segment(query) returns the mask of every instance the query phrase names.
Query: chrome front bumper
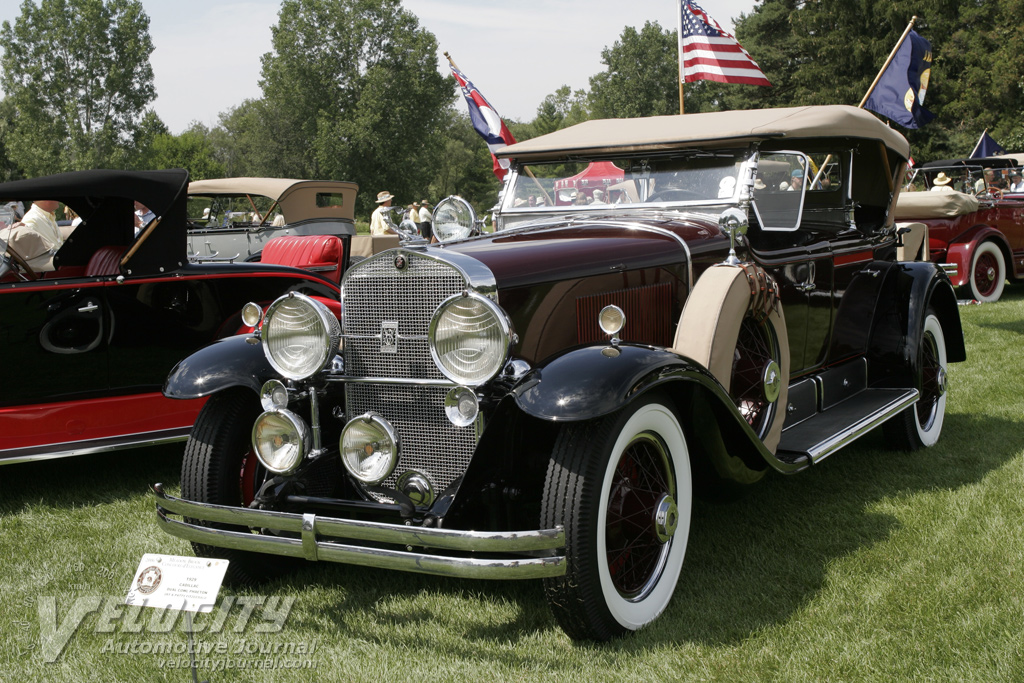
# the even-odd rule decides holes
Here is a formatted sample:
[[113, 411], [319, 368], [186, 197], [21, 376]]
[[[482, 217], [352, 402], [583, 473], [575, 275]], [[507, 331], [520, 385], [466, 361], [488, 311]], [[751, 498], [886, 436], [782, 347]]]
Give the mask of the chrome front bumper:
[[[232, 507], [184, 500], [165, 495], [161, 483], [154, 487], [158, 525], [163, 531], [180, 538], [205, 545], [277, 555], [453, 577], [492, 579], [533, 579], [565, 575], [565, 555], [500, 557], [505, 555], [562, 550], [566, 544], [563, 526], [543, 530], [483, 532], [418, 527], [334, 518], [322, 516]], [[294, 537], [218, 529], [168, 517], [168, 512], [202, 522], [227, 524], [298, 535]], [[488, 554], [498, 556], [483, 558], [411, 552], [413, 547]], [[408, 546], [410, 550], [402, 551], [348, 544], [330, 538]]]

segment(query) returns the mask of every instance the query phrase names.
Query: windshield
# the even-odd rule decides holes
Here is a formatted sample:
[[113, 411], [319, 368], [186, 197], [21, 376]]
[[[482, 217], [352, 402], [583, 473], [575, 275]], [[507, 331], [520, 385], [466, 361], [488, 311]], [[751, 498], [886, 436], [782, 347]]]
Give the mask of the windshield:
[[[214, 228], [265, 223], [271, 225], [280, 213], [278, 205], [270, 198], [257, 195], [189, 195], [187, 207], [188, 220], [192, 226]], [[273, 209], [272, 213], [267, 218], [267, 212]]]
[[566, 161], [522, 165], [514, 176], [503, 201], [503, 211], [524, 212], [543, 210], [588, 210], [639, 204], [692, 204], [729, 203], [735, 199], [739, 186], [738, 180], [743, 158], [733, 153], [703, 153], [663, 158], [650, 158]]

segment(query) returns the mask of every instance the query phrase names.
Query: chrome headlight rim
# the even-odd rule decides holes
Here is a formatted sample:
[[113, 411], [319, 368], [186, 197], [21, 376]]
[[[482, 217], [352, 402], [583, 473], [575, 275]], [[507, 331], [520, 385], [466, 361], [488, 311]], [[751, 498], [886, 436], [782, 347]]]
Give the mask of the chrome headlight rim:
[[[428, 347], [434, 363], [445, 377], [456, 384], [471, 387], [481, 386], [491, 380], [500, 373], [510, 356], [515, 341], [511, 322], [504, 310], [489, 298], [473, 291], [465, 291], [445, 299], [435, 310], [428, 327]], [[462, 301], [470, 299], [483, 305], [499, 324], [504, 341], [500, 358], [494, 364], [493, 371], [478, 377], [468, 377], [451, 371], [444, 363], [438, 351], [435, 339], [438, 325], [445, 312], [451, 304]]]
[[[439, 242], [443, 243], [455, 241], [471, 237], [475, 229], [477, 217], [475, 211], [468, 201], [454, 194], [437, 203], [431, 217], [432, 233]], [[461, 214], [468, 214], [465, 220], [458, 219], [453, 223], [442, 221], [447, 212], [454, 212], [457, 217]]]
[[[340, 322], [325, 305], [309, 296], [295, 292], [291, 292], [278, 298], [268, 307], [260, 328], [264, 354], [272, 368], [286, 379], [297, 380], [305, 380], [316, 375], [324, 369], [338, 352], [342, 334]], [[325, 334], [322, 338], [324, 343], [317, 349], [321, 356], [303, 372], [298, 372], [283, 364], [274, 356], [272, 332], [272, 327], [276, 314], [286, 303], [296, 303], [306, 306], [320, 324]]]
[[[293, 473], [305, 459], [311, 448], [312, 438], [309, 426], [297, 414], [285, 409], [267, 410], [260, 414], [254, 422], [251, 437], [253, 451], [261, 465], [272, 473], [286, 475]], [[258, 437], [258, 431], [264, 420], [271, 417], [284, 419], [294, 431], [298, 439], [298, 456], [293, 458], [283, 465], [274, 465], [265, 458]]]

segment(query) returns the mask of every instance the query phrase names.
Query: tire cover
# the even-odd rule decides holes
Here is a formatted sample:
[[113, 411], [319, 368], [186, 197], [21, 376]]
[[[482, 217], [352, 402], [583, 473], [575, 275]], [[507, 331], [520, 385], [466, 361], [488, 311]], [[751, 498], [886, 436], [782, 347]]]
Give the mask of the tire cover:
[[[720, 264], [708, 268], [699, 279], [687, 299], [678, 324], [672, 351], [701, 363], [709, 370], [726, 390], [730, 390], [733, 359], [741, 323], [751, 308], [751, 288], [745, 271], [742, 267]], [[779, 443], [788, 403], [788, 382], [790, 370], [790, 354], [784, 316], [780, 301], [767, 316], [775, 331], [779, 347], [779, 362], [782, 381], [774, 419], [762, 442], [774, 454]]]

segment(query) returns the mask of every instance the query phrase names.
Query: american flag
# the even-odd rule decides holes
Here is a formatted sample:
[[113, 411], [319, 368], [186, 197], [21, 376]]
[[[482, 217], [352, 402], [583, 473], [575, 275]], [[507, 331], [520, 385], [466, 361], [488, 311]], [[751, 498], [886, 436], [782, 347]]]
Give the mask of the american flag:
[[694, 82], [699, 80], [767, 86], [772, 86], [757, 64], [735, 39], [727, 32], [693, 0], [681, 0], [680, 15], [679, 48], [682, 65], [681, 71], [684, 82]]

